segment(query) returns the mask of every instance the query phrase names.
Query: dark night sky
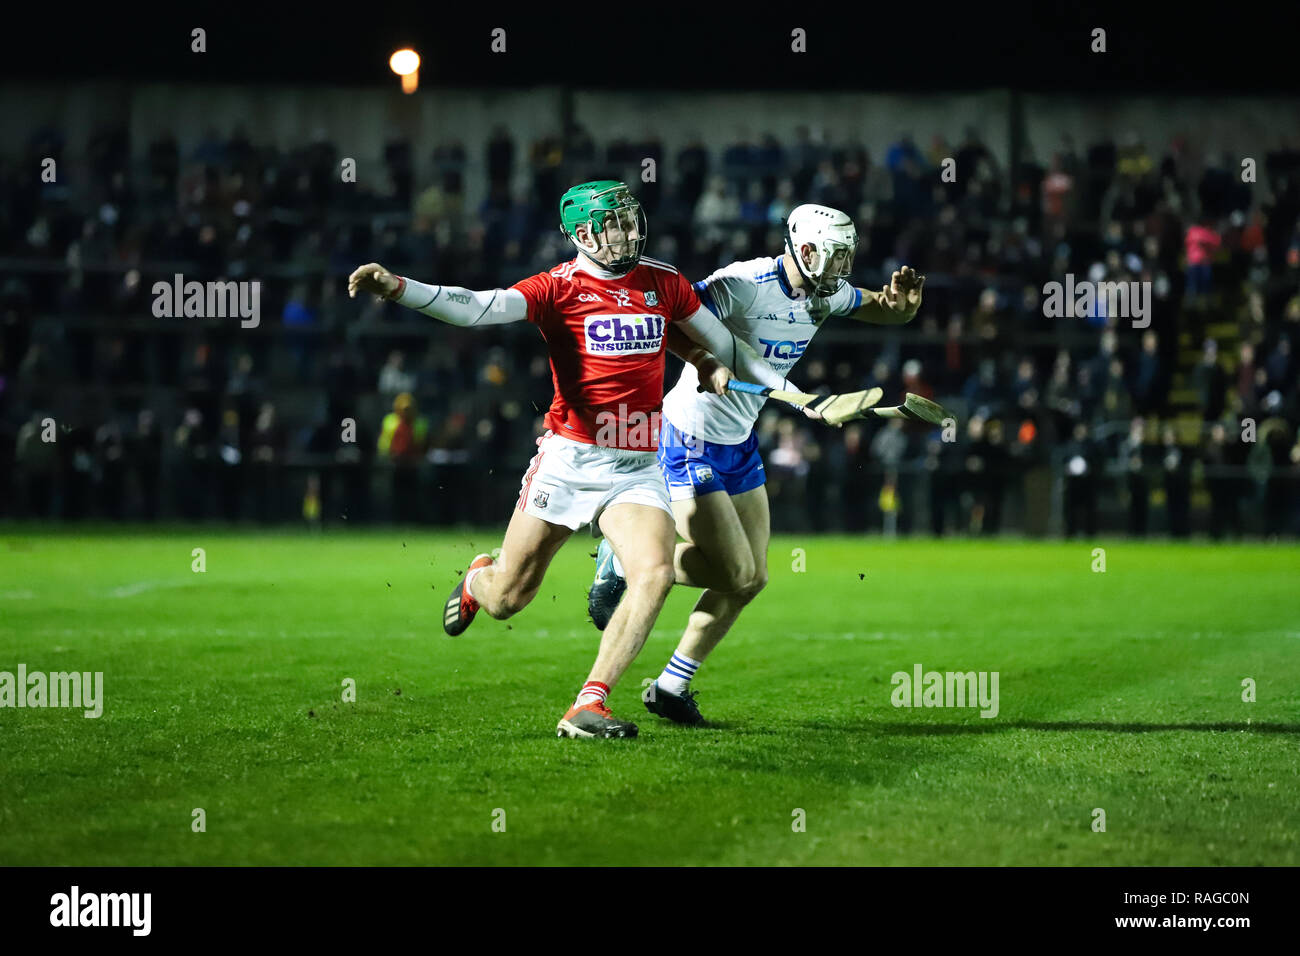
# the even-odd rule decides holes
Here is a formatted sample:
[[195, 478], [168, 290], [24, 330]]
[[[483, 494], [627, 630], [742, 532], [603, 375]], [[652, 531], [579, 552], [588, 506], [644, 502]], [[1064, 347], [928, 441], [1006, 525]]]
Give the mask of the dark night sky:
[[[7, 12], [0, 42], [2, 81], [101, 78], [231, 83], [388, 84], [387, 55], [399, 45], [414, 45], [424, 57], [421, 86], [512, 86], [567, 82], [584, 87], [930, 90], [1008, 87], [1030, 90], [1237, 92], [1300, 92], [1294, 4], [1082, 4], [1018, 2], [959, 5], [919, 2], [884, 4], [846, 0], [824, 6], [791, 4], [728, 7], [632, 2], [519, 7], [494, 4], [407, 3], [398, 5], [336, 2], [318, 5], [236, 4], [152, 7], [130, 4], [84, 13], [38, 4]], [[1108, 54], [1089, 53], [1089, 32], [1094, 25], [1108, 29]], [[196, 25], [208, 30], [208, 53], [189, 52], [189, 30]], [[790, 29], [805, 27], [810, 51], [802, 56], [790, 53]], [[497, 25], [507, 30], [508, 54], [489, 52], [489, 33]]]

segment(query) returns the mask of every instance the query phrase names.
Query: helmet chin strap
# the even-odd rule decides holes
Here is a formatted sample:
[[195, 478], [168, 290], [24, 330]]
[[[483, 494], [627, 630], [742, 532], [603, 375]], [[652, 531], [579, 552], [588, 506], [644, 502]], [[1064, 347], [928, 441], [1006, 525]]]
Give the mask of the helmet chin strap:
[[801, 256], [796, 248], [791, 235], [788, 220], [785, 226], [786, 246], [796, 265], [796, 268], [805, 284], [812, 288], [814, 282], [809, 275], [804, 271]]
[[609, 263], [602, 262], [596, 257], [602, 249], [609, 249], [608, 245], [598, 247], [595, 252], [575, 241], [575, 245], [582, 254], [595, 266], [601, 270], [616, 276], [626, 275], [637, 264], [635, 263], [622, 267], [617, 267]]
[[797, 269], [805, 285], [816, 295], [823, 297], [834, 293], [835, 289], [827, 291], [823, 289], [820, 283], [805, 271], [802, 261], [801, 252], [797, 250], [790, 234], [788, 222], [786, 228], [786, 234], [787, 246], [794, 261]]
[[602, 262], [595, 257], [603, 250], [610, 250], [611, 258], [616, 258], [613, 253], [611, 244], [606, 240], [603, 245], [588, 225], [588, 235], [597, 246], [594, 252], [585, 246], [578, 243], [575, 236], [575, 243], [581, 252], [585, 254], [591, 262], [603, 270], [617, 276], [625, 275], [633, 269], [638, 263], [639, 259], [622, 265]]
[[608, 248], [608, 246], [602, 246], [591, 230], [590, 225], [588, 225], [588, 239], [592, 241], [595, 245], [595, 249], [590, 248], [575, 236], [571, 238], [578, 250], [582, 253], [594, 264], [604, 269], [607, 268], [606, 264], [600, 262], [597, 257], [603, 248]]
[[834, 295], [838, 290], [840, 286], [845, 281], [842, 277], [837, 277], [834, 286], [828, 289], [818, 286], [817, 291], [818, 295], [824, 298]]

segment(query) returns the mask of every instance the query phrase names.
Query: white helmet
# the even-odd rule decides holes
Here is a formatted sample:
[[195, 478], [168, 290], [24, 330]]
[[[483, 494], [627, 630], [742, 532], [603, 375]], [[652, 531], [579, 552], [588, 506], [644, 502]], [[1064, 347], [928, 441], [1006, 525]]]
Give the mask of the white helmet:
[[[800, 273], [816, 295], [825, 296], [832, 295], [851, 273], [858, 237], [851, 218], [844, 212], [819, 204], [803, 204], [791, 211], [786, 223], [786, 250], [791, 254]], [[812, 266], [806, 266], [799, 251], [804, 244], [812, 244], [818, 252]]]

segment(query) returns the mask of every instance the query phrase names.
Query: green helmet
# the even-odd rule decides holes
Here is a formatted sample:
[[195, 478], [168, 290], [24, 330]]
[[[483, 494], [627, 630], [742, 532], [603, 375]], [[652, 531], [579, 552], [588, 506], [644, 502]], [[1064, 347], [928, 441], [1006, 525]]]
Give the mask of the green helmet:
[[[646, 240], [647, 226], [643, 210], [625, 183], [612, 180], [600, 180], [572, 186], [560, 199], [561, 232], [581, 250], [591, 256], [593, 251], [582, 245], [576, 234], [576, 226], [589, 224], [590, 234], [600, 249], [609, 248], [612, 254], [611, 261], [599, 264], [618, 276], [627, 273], [638, 264]], [[607, 241], [608, 225], [621, 230], [625, 238], [634, 229], [638, 238]]]

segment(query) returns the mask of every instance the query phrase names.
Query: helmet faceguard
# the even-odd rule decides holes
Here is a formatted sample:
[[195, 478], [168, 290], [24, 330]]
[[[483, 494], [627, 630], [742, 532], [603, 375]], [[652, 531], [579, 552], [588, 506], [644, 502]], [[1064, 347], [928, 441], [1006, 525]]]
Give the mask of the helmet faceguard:
[[[802, 278], [816, 296], [831, 296], [851, 275], [858, 238], [850, 216], [838, 210], [815, 204], [806, 204], [796, 207], [786, 221], [786, 249], [792, 257]], [[812, 245], [816, 251], [812, 264], [805, 264], [801, 251], [805, 245]]]
[[[605, 269], [617, 275], [627, 274], [639, 263], [647, 236], [647, 224], [643, 208], [624, 183], [608, 180], [585, 183], [571, 188], [560, 198], [561, 232], [582, 252]], [[595, 248], [586, 245], [578, 238], [577, 227], [584, 224]], [[609, 261], [603, 262], [598, 258], [605, 249], [610, 249]]]

